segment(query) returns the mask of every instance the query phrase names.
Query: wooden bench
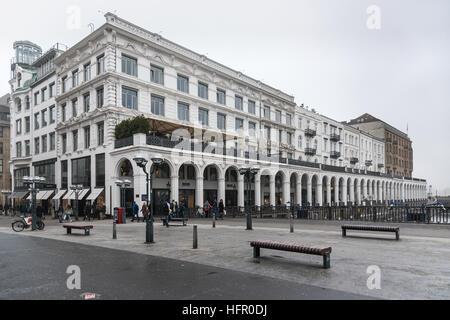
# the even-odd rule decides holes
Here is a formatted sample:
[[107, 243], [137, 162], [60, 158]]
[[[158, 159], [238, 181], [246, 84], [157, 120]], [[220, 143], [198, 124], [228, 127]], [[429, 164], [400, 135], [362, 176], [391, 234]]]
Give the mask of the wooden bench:
[[90, 230], [94, 228], [93, 227], [92, 225], [63, 225], [64, 229], [65, 227], [67, 231], [67, 234], [72, 234], [72, 229], [84, 230], [85, 234], [85, 236], [89, 236], [90, 234]]
[[384, 232], [395, 232], [396, 234], [396, 240], [399, 240], [399, 227], [382, 226], [362, 225], [343, 225], [342, 228], [342, 237], [346, 237], [347, 230], [363, 231]]
[[260, 257], [260, 248], [267, 249], [294, 252], [314, 255], [318, 255], [323, 257], [323, 267], [326, 269], [330, 268], [330, 256], [332, 249], [331, 247], [327, 248], [321, 248], [323, 249], [316, 248], [306, 247], [295, 244], [290, 244], [273, 242], [269, 241], [252, 241], [250, 244], [253, 249], [253, 254], [254, 258]]
[[[169, 226], [171, 222], [181, 222], [183, 226], [187, 226], [187, 221], [190, 219], [186, 218], [170, 218], [169, 221]], [[163, 221], [163, 226], [166, 226], [166, 218], [161, 218], [162, 223]]]

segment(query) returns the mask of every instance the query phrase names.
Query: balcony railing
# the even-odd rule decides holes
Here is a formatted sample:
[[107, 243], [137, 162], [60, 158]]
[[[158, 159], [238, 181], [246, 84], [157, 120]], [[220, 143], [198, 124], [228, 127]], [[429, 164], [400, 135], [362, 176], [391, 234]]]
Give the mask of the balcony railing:
[[309, 167], [316, 168], [320, 168], [320, 164], [318, 163], [309, 162], [300, 160], [292, 159], [288, 159], [288, 164], [299, 166]]
[[306, 148], [305, 150], [305, 154], [311, 156], [317, 155], [316, 154], [317, 150], [312, 148]]
[[378, 164], [378, 168], [381, 168], [379, 169], [384, 168], [384, 164], [380, 164], [382, 163]]
[[316, 130], [311, 129], [307, 128], [306, 130], [305, 128], [305, 136], [311, 137], [315, 137], [317, 133]]
[[115, 140], [115, 149], [121, 148], [134, 145], [133, 144], [133, 137], [131, 136], [132, 137], [122, 138], [124, 139]]
[[372, 166], [372, 160], [367, 160], [366, 162], [365, 160], [365, 165], [369, 167], [370, 166]]
[[334, 159], [338, 159], [341, 155], [341, 153], [337, 151], [331, 151], [330, 153], [330, 157]]
[[[396, 175], [386, 174], [379, 172], [373, 172], [345, 167], [339, 167], [327, 165], [322, 165], [318, 163], [311, 162], [293, 159], [284, 158], [277, 154], [268, 156], [263, 154], [259, 154], [255, 152], [246, 152], [233, 148], [224, 148], [211, 143], [193, 142], [189, 140], [177, 140], [173, 141], [167, 138], [151, 136], [147, 136], [146, 141], [147, 145], [190, 151], [195, 152], [200, 152], [220, 155], [232, 157], [244, 157], [247, 159], [255, 159], [259, 161], [265, 161], [320, 169], [325, 171], [342, 172], [347, 172], [357, 174], [362, 174], [392, 178], [404, 179], [403, 177]], [[128, 137], [115, 141], [115, 149], [118, 149], [135, 145], [134, 144], [134, 137]], [[305, 154], [310, 155], [316, 155], [317, 149], [315, 148], [305, 148]], [[350, 163], [354, 164], [358, 162], [358, 158], [350, 158]], [[420, 179], [414, 179], [415, 181], [426, 182], [426, 180]], [[335, 154], [340, 156], [339, 152], [334, 151]], [[383, 164], [378, 164], [379, 168], [383, 167]]]
[[341, 136], [338, 134], [331, 134], [330, 136], [330, 140], [335, 142], [339, 142], [341, 140]]

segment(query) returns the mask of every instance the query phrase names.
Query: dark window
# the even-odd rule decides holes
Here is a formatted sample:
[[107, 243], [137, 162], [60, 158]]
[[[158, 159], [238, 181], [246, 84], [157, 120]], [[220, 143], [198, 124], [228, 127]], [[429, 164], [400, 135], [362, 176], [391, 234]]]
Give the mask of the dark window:
[[252, 114], [255, 114], [256, 111], [254, 110], [256, 109], [255, 106], [255, 102], [250, 100], [248, 102], [248, 112]]
[[97, 89], [97, 107], [99, 108], [103, 106], [104, 102], [104, 91], [103, 87]]
[[67, 150], [67, 134], [64, 134], [61, 136], [62, 140], [62, 150], [63, 154], [65, 154]]
[[84, 128], [84, 145], [85, 149], [88, 149], [90, 146], [90, 128], [89, 126]]
[[189, 121], [189, 105], [184, 103], [178, 102], [178, 119], [184, 121]]
[[217, 116], [217, 128], [223, 130], [227, 129], [226, 128], [226, 115], [218, 113]]
[[131, 89], [123, 88], [122, 89], [122, 105], [127, 108], [130, 109], [136, 110], [137, 108], [137, 91]]
[[177, 81], [177, 86], [178, 90], [187, 93], [189, 93], [189, 79], [186, 77], [179, 75], [178, 74]]
[[223, 90], [217, 89], [217, 103], [224, 105], [226, 104], [226, 92]]
[[122, 55], [122, 72], [132, 76], [137, 76], [137, 59], [124, 55]]
[[90, 94], [87, 94], [83, 96], [84, 108], [84, 112], [86, 113], [90, 111]]
[[62, 161], [61, 162], [61, 188], [64, 189], [68, 189], [68, 161], [66, 160]]
[[98, 154], [94, 157], [96, 157], [96, 187], [105, 187], [105, 154]]
[[51, 164], [40, 165], [34, 166], [34, 171], [36, 176], [44, 177], [46, 179], [45, 183], [51, 184], [55, 184], [55, 163], [49, 163]]
[[198, 96], [205, 99], [208, 99], [208, 85], [200, 82], [198, 84]]
[[98, 124], [97, 122], [97, 136], [98, 144], [99, 146], [103, 145], [104, 141], [104, 124], [103, 122], [99, 122]]
[[151, 113], [152, 113], [156, 115], [164, 116], [164, 98], [159, 97], [155, 96], [152, 96], [151, 99]]
[[235, 108], [238, 110], [243, 110], [243, 98], [239, 96], [235, 96]]
[[86, 157], [78, 159], [73, 159], [72, 162], [72, 171], [71, 182], [74, 186], [79, 184], [84, 186], [85, 187], [89, 188], [91, 185], [91, 166], [90, 168], [91, 161], [91, 157]]
[[105, 59], [104, 55], [102, 55], [97, 58], [97, 75], [99, 75], [105, 71]]
[[151, 65], [151, 82], [157, 83], [163, 85], [164, 83], [164, 69], [161, 68], [153, 65]]
[[198, 109], [199, 119], [199, 123], [204, 126], [208, 126], [209, 124], [208, 110], [200, 108]]

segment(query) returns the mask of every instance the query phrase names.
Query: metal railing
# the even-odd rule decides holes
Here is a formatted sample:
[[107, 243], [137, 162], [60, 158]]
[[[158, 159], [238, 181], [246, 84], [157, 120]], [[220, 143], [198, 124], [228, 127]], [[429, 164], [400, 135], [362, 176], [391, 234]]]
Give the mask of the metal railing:
[[[226, 218], [244, 218], [249, 211], [254, 218], [261, 219], [269, 218], [276, 219], [289, 219], [291, 215], [294, 219], [305, 220], [332, 221], [348, 221], [361, 222], [384, 223], [406, 223], [439, 224], [450, 224], [449, 211], [438, 207], [416, 206], [392, 206], [390, 207], [381, 205], [367, 206], [304, 206], [296, 205], [290, 206], [279, 205], [275, 206], [231, 206], [225, 207], [226, 213]], [[189, 218], [205, 218], [203, 208], [197, 208], [184, 209], [184, 217]], [[208, 218], [213, 218], [213, 209], [210, 209]], [[218, 208], [215, 214], [218, 215]]]

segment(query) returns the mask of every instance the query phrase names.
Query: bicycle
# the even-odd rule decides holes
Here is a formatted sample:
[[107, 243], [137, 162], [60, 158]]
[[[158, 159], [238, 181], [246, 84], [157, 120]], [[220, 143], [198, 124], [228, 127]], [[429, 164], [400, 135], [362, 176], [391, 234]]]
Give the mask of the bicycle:
[[[25, 229], [27, 229], [31, 227], [32, 225], [32, 218], [30, 217], [26, 217], [22, 216], [19, 220], [17, 220], [12, 223], [12, 229], [16, 232], [21, 232]], [[36, 228], [39, 230], [43, 230], [45, 226], [44, 222], [42, 220], [38, 219], [36, 222]]]
[[197, 208], [196, 215], [196, 217], [203, 218], [205, 217], [205, 213], [203, 209], [204, 208]]

